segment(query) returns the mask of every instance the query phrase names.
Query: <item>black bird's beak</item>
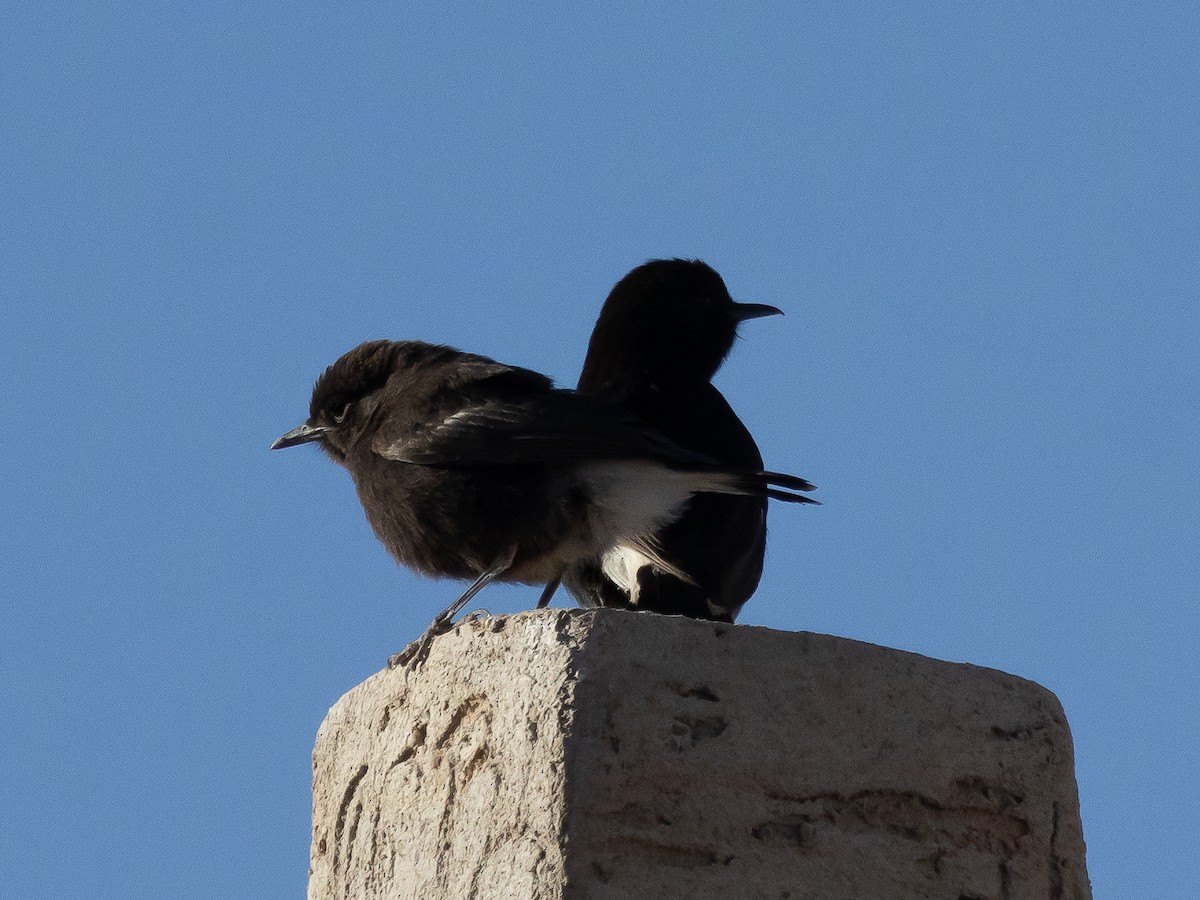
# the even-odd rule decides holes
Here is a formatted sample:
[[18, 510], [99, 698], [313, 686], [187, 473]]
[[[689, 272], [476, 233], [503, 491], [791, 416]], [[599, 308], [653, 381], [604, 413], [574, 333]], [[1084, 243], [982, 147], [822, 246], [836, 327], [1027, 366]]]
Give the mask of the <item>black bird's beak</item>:
[[334, 429], [328, 426], [312, 425], [305, 423], [279, 437], [271, 446], [271, 450], [281, 449], [315, 441]]
[[732, 314], [736, 322], [740, 322], [749, 319], [775, 315], [784, 315], [783, 311], [773, 306], [755, 303], [744, 303], [734, 302], [732, 310]]

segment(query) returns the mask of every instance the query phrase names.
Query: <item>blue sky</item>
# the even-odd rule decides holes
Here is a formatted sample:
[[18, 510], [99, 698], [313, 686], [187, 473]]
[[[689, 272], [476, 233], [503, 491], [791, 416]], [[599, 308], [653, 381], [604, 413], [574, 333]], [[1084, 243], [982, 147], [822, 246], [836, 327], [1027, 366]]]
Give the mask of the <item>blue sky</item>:
[[[327, 708], [416, 634], [459, 588], [399, 571], [369, 532], [347, 476], [312, 449], [269, 454], [269, 442], [304, 418], [313, 378], [338, 355], [366, 338], [440, 341], [575, 381], [595, 314], [613, 281], [647, 257], [703, 257], [721, 271], [736, 298], [780, 305], [788, 316], [751, 322], [717, 382], [758, 437], [769, 465], [814, 479], [825, 506], [773, 510], [767, 573], [742, 622], [823, 632], [1007, 670], [1049, 686], [1062, 700], [1074, 732], [1089, 866], [1097, 897], [1195, 897], [1200, 716], [1198, 447], [1200, 13], [1194, 4], [760, 4], [614, 4], [578, 12], [547, 5], [210, 4], [9, 4], [0, 41], [2, 341], [5, 498], [0, 534], [3, 574], [0, 896], [27, 898], [298, 897], [306, 884], [311, 740]], [[495, 613], [532, 606], [537, 589], [490, 588], [483, 601]]]

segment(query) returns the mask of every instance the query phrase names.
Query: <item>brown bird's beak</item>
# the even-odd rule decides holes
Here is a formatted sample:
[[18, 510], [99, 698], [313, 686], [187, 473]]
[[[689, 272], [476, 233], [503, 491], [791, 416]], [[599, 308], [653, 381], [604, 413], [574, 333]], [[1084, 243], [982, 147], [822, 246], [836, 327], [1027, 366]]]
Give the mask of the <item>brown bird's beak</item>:
[[323, 436], [334, 429], [328, 426], [312, 425], [305, 423], [279, 437], [271, 446], [271, 450], [281, 449], [319, 440]]
[[735, 321], [740, 322], [749, 319], [775, 315], [784, 315], [783, 311], [773, 306], [755, 303], [744, 303], [734, 302], [732, 312]]

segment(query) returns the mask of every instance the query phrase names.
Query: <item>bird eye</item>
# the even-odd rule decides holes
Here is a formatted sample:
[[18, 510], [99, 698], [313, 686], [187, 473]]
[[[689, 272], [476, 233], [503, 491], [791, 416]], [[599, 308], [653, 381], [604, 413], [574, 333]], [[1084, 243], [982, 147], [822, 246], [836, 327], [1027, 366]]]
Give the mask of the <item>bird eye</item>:
[[349, 414], [352, 404], [347, 403], [343, 408], [340, 414], [333, 415], [333, 420], [335, 424], [343, 424]]

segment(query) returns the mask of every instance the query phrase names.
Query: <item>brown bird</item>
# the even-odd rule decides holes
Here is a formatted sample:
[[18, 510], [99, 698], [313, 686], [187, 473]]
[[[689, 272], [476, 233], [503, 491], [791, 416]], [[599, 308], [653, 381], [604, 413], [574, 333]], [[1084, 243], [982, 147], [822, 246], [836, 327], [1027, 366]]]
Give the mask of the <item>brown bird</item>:
[[379, 539], [398, 562], [428, 576], [473, 579], [468, 589], [437, 618], [419, 645], [422, 654], [431, 636], [449, 629], [452, 618], [482, 587], [495, 580], [549, 585], [538, 605], [544, 605], [564, 571], [581, 560], [635, 552], [684, 580], [690, 576], [660, 555], [654, 536], [678, 516], [693, 493], [716, 493], [771, 497], [791, 502], [813, 502], [799, 493], [813, 487], [802, 478], [715, 464], [703, 454], [681, 448], [626, 411], [572, 391], [556, 389], [544, 375], [448, 348], [415, 341], [374, 341], [357, 346], [327, 369], [313, 388], [308, 421], [276, 440], [273, 450], [313, 441], [351, 473], [367, 518]]

